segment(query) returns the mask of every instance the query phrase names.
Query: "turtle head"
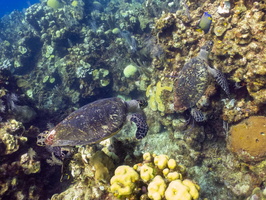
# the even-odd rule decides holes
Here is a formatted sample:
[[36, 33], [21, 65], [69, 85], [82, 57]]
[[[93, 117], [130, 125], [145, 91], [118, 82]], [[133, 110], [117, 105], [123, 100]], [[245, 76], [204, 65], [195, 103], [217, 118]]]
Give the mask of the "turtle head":
[[146, 100], [136, 100], [139, 104], [140, 108], [142, 109], [146, 107], [147, 107], [148, 103]]
[[206, 42], [201, 48], [201, 50], [206, 50], [204, 51], [210, 52], [212, 49], [214, 43], [212, 42], [214, 41], [209, 40], [207, 41]]
[[202, 59], [207, 60], [210, 53], [212, 49], [213, 45], [213, 41], [209, 40], [210, 41], [206, 41], [206, 43], [202, 46], [200, 50], [199, 57]]
[[127, 105], [128, 112], [133, 113], [137, 112], [141, 112], [141, 109], [145, 108], [148, 104], [147, 105], [147, 101], [143, 100], [129, 100], [131, 101], [126, 101], [126, 105]]
[[45, 131], [41, 133], [37, 136], [37, 145], [40, 146], [46, 146], [46, 149], [51, 153], [57, 158], [62, 161], [67, 158], [71, 157], [71, 156], [73, 152], [73, 148], [72, 147], [68, 147], [52, 146], [51, 145], [53, 142], [54, 135], [55, 131]]

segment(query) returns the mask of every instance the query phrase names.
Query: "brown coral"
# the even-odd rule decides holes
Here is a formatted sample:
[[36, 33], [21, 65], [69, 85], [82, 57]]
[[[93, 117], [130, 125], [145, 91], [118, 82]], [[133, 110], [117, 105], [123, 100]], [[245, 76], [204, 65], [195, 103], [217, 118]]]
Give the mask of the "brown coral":
[[265, 150], [266, 142], [266, 117], [262, 116], [252, 116], [236, 125], [232, 126], [229, 133], [228, 141], [227, 146], [229, 150], [237, 154], [238, 157], [242, 160], [246, 162], [253, 161], [260, 161], [265, 158], [266, 154], [266, 148]]

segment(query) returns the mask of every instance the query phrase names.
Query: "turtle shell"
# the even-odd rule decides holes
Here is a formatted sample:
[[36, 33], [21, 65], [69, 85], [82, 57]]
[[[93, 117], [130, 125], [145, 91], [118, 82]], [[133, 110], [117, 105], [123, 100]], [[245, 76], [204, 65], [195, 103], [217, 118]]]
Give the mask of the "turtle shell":
[[182, 112], [189, 108], [193, 107], [199, 100], [207, 89], [209, 81], [208, 64], [203, 60], [197, 57], [193, 57], [189, 62], [187, 62], [179, 73], [179, 75], [175, 83], [175, 90], [174, 107], [177, 112]]
[[96, 143], [101, 141], [112, 136], [118, 132], [122, 127], [126, 121], [127, 111], [127, 105], [122, 99], [118, 98], [109, 98], [105, 99], [101, 99], [86, 105], [77, 110], [72, 113], [55, 127], [48, 135], [45, 142], [47, 145], [58, 146], [70, 146], [90, 144]]

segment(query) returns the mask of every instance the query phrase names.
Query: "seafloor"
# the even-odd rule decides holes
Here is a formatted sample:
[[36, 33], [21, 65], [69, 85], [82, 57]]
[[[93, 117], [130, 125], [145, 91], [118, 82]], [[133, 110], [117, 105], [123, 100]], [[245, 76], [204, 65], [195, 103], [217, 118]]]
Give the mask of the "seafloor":
[[[1, 18], [0, 27], [0, 199], [39, 200], [51, 199], [55, 200], [64, 199], [115, 200], [119, 199], [189, 200], [195, 199], [208, 200], [259, 200], [266, 199], [266, 29], [266, 5], [264, 1], [242, 0], [189, 0], [185, 1], [173, 0], [103, 0], [99, 1], [83, 0], [42, 0], [42, 2], [31, 6], [24, 12], [15, 11]], [[48, 146], [44, 147], [36, 145], [37, 135], [44, 131], [51, 129], [73, 111], [86, 104], [99, 99], [116, 96], [126, 100], [133, 99], [148, 100], [148, 105], [144, 110], [149, 128], [148, 134], [141, 140], [136, 139], [134, 134], [135, 126], [123, 119], [124, 127], [117, 135], [100, 143], [82, 146], [75, 146], [69, 153], [69, 149]], [[199, 53], [206, 41], [213, 41], [213, 46], [209, 55], [203, 64], [198, 65], [190, 58], [198, 58]], [[66, 130], [66, 135], [74, 135], [74, 131]], [[64, 158], [60, 153], [72, 154]], [[212, 16], [206, 17], [204, 12], [208, 12]], [[111, 120], [108, 125], [110, 129], [113, 125]], [[91, 117], [96, 113], [88, 112]], [[197, 120], [196, 116], [203, 120]]]

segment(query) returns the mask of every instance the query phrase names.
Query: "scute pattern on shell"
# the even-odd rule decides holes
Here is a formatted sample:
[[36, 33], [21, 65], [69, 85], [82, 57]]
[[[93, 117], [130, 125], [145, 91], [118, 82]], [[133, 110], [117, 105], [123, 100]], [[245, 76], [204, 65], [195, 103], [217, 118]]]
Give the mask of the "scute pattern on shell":
[[181, 112], [186, 110], [187, 109], [192, 107], [197, 103], [204, 93], [206, 89], [208, 86], [209, 81], [208, 64], [203, 60], [198, 57], [194, 57], [188, 62], [187, 62], [179, 73], [179, 75], [175, 84], [175, 92], [174, 107], [177, 112]]
[[126, 119], [127, 111], [127, 107], [124, 101], [119, 98], [107, 98], [109, 99], [104, 99], [93, 102], [84, 106], [72, 113], [65, 119], [54, 128], [56, 132], [53, 142], [52, 146], [70, 146], [96, 143], [109, 137], [110, 137], [119, 131], [122, 127]]
[[131, 115], [130, 121], [131, 121], [136, 124], [137, 127], [136, 136], [137, 139], [143, 139], [146, 135], [149, 129], [149, 128], [146, 121], [145, 117], [141, 114], [137, 113], [135, 113]]

